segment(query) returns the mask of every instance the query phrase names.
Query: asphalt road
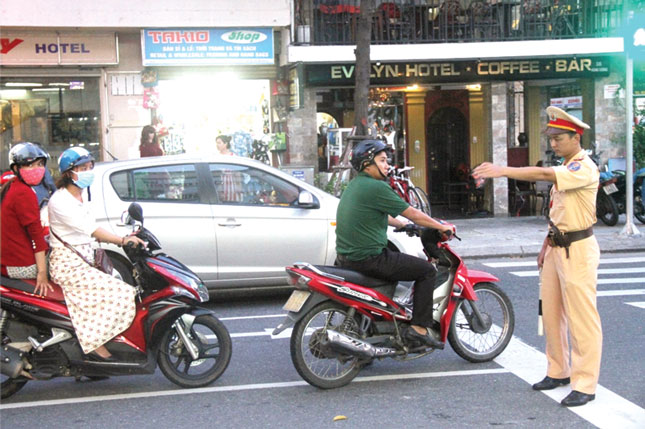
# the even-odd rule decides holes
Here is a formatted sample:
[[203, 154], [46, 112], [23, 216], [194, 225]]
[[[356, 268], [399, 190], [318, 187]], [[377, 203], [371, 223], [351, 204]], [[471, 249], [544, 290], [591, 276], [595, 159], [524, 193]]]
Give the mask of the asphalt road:
[[[297, 374], [291, 362], [288, 336], [271, 337], [270, 332], [282, 320], [285, 295], [212, 303], [212, 307], [227, 326], [233, 339], [233, 356], [230, 366], [221, 378], [208, 388], [193, 390], [181, 389], [166, 380], [159, 371], [150, 376], [115, 377], [97, 382], [57, 379], [47, 382], [30, 382], [16, 395], [0, 404], [1, 427], [94, 428], [114, 427], [161, 428], [172, 427], [321, 428], [402, 426], [412, 428], [454, 428], [491, 426], [584, 428], [591, 427], [645, 427], [645, 391], [642, 387], [643, 362], [642, 355], [645, 342], [645, 252], [629, 254], [606, 254], [601, 259], [598, 304], [602, 319], [604, 335], [603, 359], [597, 399], [584, 407], [569, 410], [558, 403], [569, 391], [562, 387], [547, 394], [530, 390], [530, 383], [541, 380], [546, 367], [543, 351], [544, 339], [537, 335], [537, 305], [538, 293], [535, 258], [503, 258], [467, 261], [469, 268], [488, 271], [499, 277], [501, 287], [511, 296], [516, 316], [514, 339], [504, 353], [491, 363], [472, 364], [461, 359], [449, 347], [421, 359], [405, 362], [383, 359], [366, 368], [354, 382], [343, 388], [324, 392], [308, 385]], [[346, 416], [343, 420], [334, 421], [335, 416]]]

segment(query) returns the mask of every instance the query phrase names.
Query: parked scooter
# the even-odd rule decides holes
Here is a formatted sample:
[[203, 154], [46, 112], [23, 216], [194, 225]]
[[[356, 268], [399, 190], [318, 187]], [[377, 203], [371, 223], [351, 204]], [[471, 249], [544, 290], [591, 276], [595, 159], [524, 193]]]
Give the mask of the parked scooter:
[[[285, 320], [273, 332], [274, 336], [293, 325], [290, 345], [293, 364], [303, 379], [314, 386], [325, 389], [340, 387], [351, 382], [365, 365], [376, 359], [391, 358], [399, 360], [411, 360], [430, 354], [434, 349], [416, 342], [410, 343], [401, 334], [411, 324], [411, 286], [368, 277], [352, 270], [329, 266], [316, 266], [306, 263], [298, 263], [286, 268], [289, 281], [296, 288], [283, 308], [289, 311]], [[494, 283], [499, 280], [489, 273], [467, 269], [463, 261], [447, 244], [449, 237], [436, 230], [416, 227], [405, 229], [411, 235], [420, 236], [429, 260], [436, 264], [438, 270], [433, 303], [436, 338], [444, 342], [448, 340], [458, 355], [471, 362], [487, 362], [499, 355], [508, 345], [514, 331], [514, 312], [509, 297]]]
[[617, 224], [620, 214], [619, 209], [612, 195], [619, 191], [617, 184], [617, 178], [608, 173], [601, 173], [600, 176], [596, 202], [596, 217], [605, 224], [609, 226], [613, 226]]
[[231, 358], [232, 343], [227, 329], [210, 310], [199, 308], [198, 304], [208, 302], [208, 291], [200, 278], [179, 261], [159, 251], [162, 247], [156, 237], [144, 227], [141, 207], [134, 202], [121, 220], [133, 226], [134, 234], [148, 244], [146, 248], [129, 246], [123, 249], [133, 264], [133, 276], [137, 283], [138, 299], [134, 321], [129, 328], [106, 344], [115, 361], [92, 361], [84, 355], [77, 339], [60, 287], [50, 282], [55, 290], [44, 297], [34, 294], [35, 281], [12, 279], [2, 276], [0, 288], [1, 297], [0, 314], [1, 358], [0, 367], [2, 375], [1, 394], [3, 399], [13, 395], [31, 380], [47, 380], [59, 376], [88, 377], [112, 376], [154, 373], [157, 364], [168, 379], [179, 386], [193, 388], [209, 385], [223, 374]]
[[[624, 170], [614, 170], [612, 173], [615, 186], [615, 191], [610, 194], [617, 208], [618, 214], [626, 214], [626, 175]], [[640, 222], [645, 224], [645, 207], [643, 203], [643, 183], [645, 179], [645, 169], [642, 169], [634, 175], [633, 196], [633, 201], [634, 215]]]

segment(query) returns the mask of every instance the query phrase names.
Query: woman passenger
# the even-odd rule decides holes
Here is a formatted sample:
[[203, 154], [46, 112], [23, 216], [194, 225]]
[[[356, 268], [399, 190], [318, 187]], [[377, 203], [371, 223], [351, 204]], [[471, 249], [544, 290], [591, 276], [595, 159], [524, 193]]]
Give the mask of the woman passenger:
[[61, 174], [57, 184], [58, 189], [53, 195], [48, 206], [51, 237], [50, 273], [53, 280], [60, 285], [63, 291], [72, 322], [82, 349], [92, 360], [105, 361], [115, 361], [104, 344], [128, 328], [131, 324], [135, 315], [135, 288], [95, 268], [87, 263], [73, 251], [67, 248], [61, 240], [71, 245], [91, 263], [95, 259], [91, 243], [95, 240], [124, 246], [130, 243], [137, 245], [144, 243], [135, 236], [120, 237], [98, 226], [92, 212], [88, 197], [87, 189], [93, 182], [94, 157], [84, 148], [75, 147], [64, 150], [59, 159], [59, 167]]
[[1, 204], [1, 273], [11, 278], [26, 279], [36, 279], [35, 293], [46, 296], [48, 289], [53, 290], [48, 281], [46, 257], [45, 252], [48, 246], [44, 238], [44, 233], [40, 216], [40, 210], [36, 193], [32, 187], [40, 184], [45, 174], [45, 166], [49, 155], [38, 146], [28, 142], [16, 144], [9, 152], [9, 160], [10, 168], [15, 177], [5, 184], [0, 192]]

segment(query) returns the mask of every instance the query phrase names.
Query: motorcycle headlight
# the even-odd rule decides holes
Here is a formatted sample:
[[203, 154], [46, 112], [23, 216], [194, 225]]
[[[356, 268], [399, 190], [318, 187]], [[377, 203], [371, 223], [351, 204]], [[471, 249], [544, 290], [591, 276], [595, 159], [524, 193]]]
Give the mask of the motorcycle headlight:
[[208, 290], [204, 284], [200, 283], [197, 287], [197, 292], [200, 298], [201, 302], [205, 302], [209, 301], [209, 294]]

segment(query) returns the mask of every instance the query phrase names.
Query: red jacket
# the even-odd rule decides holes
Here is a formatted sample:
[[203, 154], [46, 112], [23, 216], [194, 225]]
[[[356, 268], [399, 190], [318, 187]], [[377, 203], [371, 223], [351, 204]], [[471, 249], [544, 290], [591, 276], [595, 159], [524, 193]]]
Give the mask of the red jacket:
[[29, 266], [36, 263], [34, 253], [46, 250], [48, 246], [44, 238], [43, 229], [40, 218], [40, 212], [36, 195], [32, 188], [16, 178], [11, 184], [1, 204], [1, 264], [4, 270], [5, 265], [18, 267]]
[[140, 156], [143, 157], [160, 156], [164, 155], [164, 153], [160, 145], [158, 144], [146, 144], [144, 145], [140, 145]]

